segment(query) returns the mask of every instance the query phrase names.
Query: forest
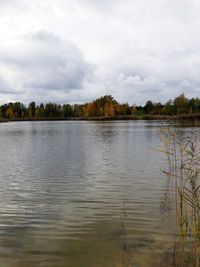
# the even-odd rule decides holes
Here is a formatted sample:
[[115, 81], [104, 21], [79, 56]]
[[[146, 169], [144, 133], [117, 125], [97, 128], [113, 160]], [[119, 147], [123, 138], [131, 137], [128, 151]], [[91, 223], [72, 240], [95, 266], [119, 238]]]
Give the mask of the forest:
[[200, 98], [196, 98], [188, 99], [183, 93], [177, 97], [173, 100], [169, 100], [167, 103], [163, 104], [159, 102], [155, 103], [149, 100], [144, 106], [130, 105], [127, 103], [120, 103], [115, 100], [111, 95], [106, 95], [97, 99], [92, 102], [83, 104], [63, 104], [63, 105], [50, 102], [45, 104], [42, 103], [38, 105], [34, 102], [32, 102], [27, 106], [20, 102], [11, 102], [0, 106], [0, 119], [14, 120], [21, 119], [56, 119], [79, 118], [113, 117], [134, 116], [140, 117], [146, 115], [172, 115], [195, 114], [200, 113]]

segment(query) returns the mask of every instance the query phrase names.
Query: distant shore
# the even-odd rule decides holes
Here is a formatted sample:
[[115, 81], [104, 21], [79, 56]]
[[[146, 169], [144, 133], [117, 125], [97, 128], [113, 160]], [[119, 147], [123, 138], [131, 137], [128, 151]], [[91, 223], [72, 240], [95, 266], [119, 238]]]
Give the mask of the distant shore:
[[120, 116], [112, 116], [92, 117], [78, 117], [58, 118], [23, 118], [5, 119], [0, 119], [0, 123], [10, 122], [27, 121], [111, 121], [118, 120], [116, 121], [129, 120], [171, 120], [196, 121], [196, 120], [200, 121], [200, 113], [196, 114], [191, 114], [171, 115], [148, 115], [138, 116], [134, 115]]

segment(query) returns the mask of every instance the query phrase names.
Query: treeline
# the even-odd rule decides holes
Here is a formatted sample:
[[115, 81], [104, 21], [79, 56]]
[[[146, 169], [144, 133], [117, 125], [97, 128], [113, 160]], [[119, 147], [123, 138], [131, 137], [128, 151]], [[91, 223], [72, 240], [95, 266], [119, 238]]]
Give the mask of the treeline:
[[62, 119], [76, 117], [80, 118], [89, 117], [104, 117], [127, 116], [132, 115], [141, 116], [146, 114], [151, 115], [174, 115], [189, 114], [200, 113], [200, 98], [194, 98], [190, 99], [186, 98], [184, 94], [179, 95], [181, 96], [176, 97], [173, 101], [171, 100], [164, 104], [158, 103], [153, 103], [152, 101], [148, 101], [144, 106], [129, 105], [128, 103], [119, 104], [111, 95], [107, 95], [93, 101], [93, 102], [82, 104], [66, 104], [62, 105], [54, 103], [50, 103], [37, 105], [35, 102], [31, 102], [27, 107], [23, 103], [17, 102], [4, 104], [0, 106], [0, 119], [43, 119], [47, 118], [52, 119]]

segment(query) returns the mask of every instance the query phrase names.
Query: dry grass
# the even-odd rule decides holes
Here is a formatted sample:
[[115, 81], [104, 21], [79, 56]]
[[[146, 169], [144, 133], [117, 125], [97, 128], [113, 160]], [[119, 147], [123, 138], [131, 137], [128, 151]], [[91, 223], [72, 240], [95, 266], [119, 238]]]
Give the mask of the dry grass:
[[199, 181], [200, 175], [200, 153], [198, 147], [198, 141], [194, 132], [187, 137], [181, 130], [163, 127], [161, 130], [161, 139], [164, 146], [159, 151], [164, 153], [167, 157], [168, 161], [169, 170], [163, 172], [173, 180], [173, 186], [175, 199], [176, 211], [177, 237], [175, 244], [173, 262], [173, 266], [181, 267], [185, 266], [198, 267], [200, 266], [200, 185]]

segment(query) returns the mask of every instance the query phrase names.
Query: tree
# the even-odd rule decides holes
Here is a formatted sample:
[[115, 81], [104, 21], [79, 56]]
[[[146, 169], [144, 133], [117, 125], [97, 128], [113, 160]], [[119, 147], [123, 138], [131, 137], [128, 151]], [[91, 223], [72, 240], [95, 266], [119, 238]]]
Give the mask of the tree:
[[109, 103], [107, 101], [104, 108], [104, 116], [109, 116]]
[[188, 104], [189, 110], [189, 114], [193, 113], [194, 111], [194, 114], [197, 110], [197, 104], [195, 99], [193, 98], [189, 100]]
[[185, 96], [183, 92], [181, 95], [175, 98], [174, 103], [176, 114], [182, 114], [187, 113], [187, 108], [188, 100]]
[[124, 103], [126, 104], [121, 104], [119, 108], [119, 111], [120, 115], [125, 116], [126, 115], [130, 115], [131, 113], [131, 109], [128, 103]]
[[45, 110], [44, 105], [42, 102], [38, 108], [37, 108], [39, 112], [37, 113], [39, 113], [39, 117], [42, 118], [46, 117], [45, 116]]
[[6, 116], [7, 118], [12, 119], [14, 118], [14, 114], [13, 110], [12, 103], [10, 103], [6, 111]]
[[147, 101], [145, 106], [144, 107], [146, 113], [148, 114], [152, 114], [153, 112], [154, 107], [153, 102], [149, 100], [150, 101]]
[[29, 105], [28, 109], [29, 111], [29, 116], [32, 118], [35, 116], [36, 104], [35, 102], [31, 102]]
[[131, 110], [131, 115], [135, 114], [137, 112], [137, 108], [136, 105], [132, 105]]
[[163, 114], [168, 115], [174, 115], [175, 113], [174, 105], [172, 100], [169, 100], [164, 106], [163, 110]]
[[94, 117], [95, 115], [96, 108], [94, 102], [90, 103], [89, 102], [86, 106], [85, 110], [85, 114], [83, 114], [87, 117]]
[[155, 104], [154, 105], [153, 113], [157, 115], [163, 114], [162, 113], [163, 105], [159, 102]]
[[64, 104], [63, 107], [63, 114], [64, 118], [67, 118], [72, 116], [72, 108], [70, 104]]

